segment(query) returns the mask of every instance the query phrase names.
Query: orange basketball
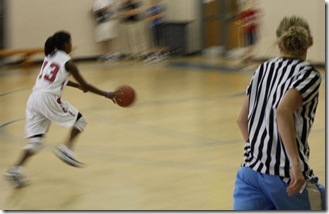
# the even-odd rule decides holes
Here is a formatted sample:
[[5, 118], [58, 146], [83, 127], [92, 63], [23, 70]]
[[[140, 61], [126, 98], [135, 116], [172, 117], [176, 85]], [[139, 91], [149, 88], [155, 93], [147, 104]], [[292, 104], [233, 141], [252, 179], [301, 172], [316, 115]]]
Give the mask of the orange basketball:
[[118, 105], [122, 107], [127, 107], [133, 104], [135, 100], [136, 94], [135, 90], [130, 86], [127, 85], [123, 85], [119, 87], [118, 86], [117, 91], [123, 92], [114, 98], [116, 99], [115, 100]]

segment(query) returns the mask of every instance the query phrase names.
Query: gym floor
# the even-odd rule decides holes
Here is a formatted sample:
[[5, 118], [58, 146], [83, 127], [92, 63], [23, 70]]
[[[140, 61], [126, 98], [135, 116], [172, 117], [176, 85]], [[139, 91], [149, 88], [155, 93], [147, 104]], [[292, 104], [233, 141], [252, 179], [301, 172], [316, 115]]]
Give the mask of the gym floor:
[[[207, 58], [198, 56], [171, 59], [155, 63], [132, 62], [82, 62], [78, 63], [82, 75], [92, 84], [104, 90], [114, 91], [118, 86], [125, 84], [133, 86], [137, 92], [137, 102], [129, 108], [120, 108], [105, 98], [71, 88], [66, 88], [63, 98], [68, 101], [85, 115], [89, 122], [86, 131], [79, 137], [75, 152], [79, 159], [86, 164], [86, 168], [74, 168], [65, 164], [52, 153], [53, 147], [64, 141], [70, 131], [53, 123], [46, 137], [43, 150], [29, 161], [25, 170], [30, 183], [27, 187], [15, 190], [1, 174], [0, 183], [0, 209], [5, 210], [226, 210], [232, 210], [232, 196], [236, 173], [243, 158], [244, 143], [236, 123], [237, 118], [245, 91], [256, 65], [240, 68], [234, 67], [234, 62], [216, 58]], [[0, 108], [1, 112], [0, 123], [0, 173], [3, 174], [17, 159], [26, 142], [23, 137], [24, 129], [25, 105], [39, 70], [39, 65], [26, 68], [0, 68]], [[324, 78], [320, 90], [320, 100], [314, 125], [309, 138], [311, 149], [311, 164], [321, 183], [325, 184], [326, 167], [325, 124], [325, 75], [324, 68], [319, 68]]]

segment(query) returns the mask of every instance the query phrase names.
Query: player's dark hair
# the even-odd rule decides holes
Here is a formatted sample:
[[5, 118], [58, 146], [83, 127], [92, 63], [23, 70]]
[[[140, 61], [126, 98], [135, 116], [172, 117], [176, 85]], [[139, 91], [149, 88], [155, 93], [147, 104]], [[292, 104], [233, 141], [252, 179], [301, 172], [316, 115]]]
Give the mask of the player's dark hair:
[[62, 31], [58, 31], [60, 32], [57, 32], [52, 36], [47, 39], [44, 46], [44, 52], [46, 56], [53, 53], [56, 49], [59, 50], [64, 50], [64, 44], [70, 40], [71, 38], [70, 34], [66, 32]]

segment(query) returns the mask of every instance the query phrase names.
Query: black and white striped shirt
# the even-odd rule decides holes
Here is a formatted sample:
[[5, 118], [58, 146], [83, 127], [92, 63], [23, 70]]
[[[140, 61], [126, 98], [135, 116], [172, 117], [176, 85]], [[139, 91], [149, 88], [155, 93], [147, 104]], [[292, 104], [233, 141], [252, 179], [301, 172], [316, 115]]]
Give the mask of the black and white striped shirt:
[[321, 82], [321, 78], [320, 73], [313, 68], [309, 63], [298, 59], [291, 59], [278, 57], [261, 64], [254, 74], [246, 92], [249, 97], [249, 104], [248, 123], [249, 139], [244, 148], [244, 161], [242, 166], [247, 166], [258, 172], [267, 174], [276, 175], [287, 179], [289, 178], [290, 164], [281, 139], [279, 135], [276, 117], [276, 110], [281, 100], [287, 91], [293, 88], [299, 91], [302, 96], [303, 104], [294, 114], [296, 129], [296, 136], [299, 152], [299, 156], [302, 166], [302, 170], [305, 177], [309, 177], [313, 176], [313, 172], [309, 165], [309, 145], [307, 139], [311, 129], [314, 119], [318, 102], [319, 87]]

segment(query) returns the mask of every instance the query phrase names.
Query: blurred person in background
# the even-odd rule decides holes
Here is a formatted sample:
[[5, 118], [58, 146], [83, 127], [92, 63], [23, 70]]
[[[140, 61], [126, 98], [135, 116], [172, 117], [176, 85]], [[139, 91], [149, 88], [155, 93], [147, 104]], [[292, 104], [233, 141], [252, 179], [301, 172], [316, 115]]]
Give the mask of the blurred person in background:
[[122, 1], [119, 7], [118, 13], [120, 21], [120, 44], [122, 52], [126, 56], [131, 59], [141, 58], [147, 53], [148, 49], [146, 30], [144, 19], [144, 9], [141, 1], [137, 0], [122, 0]]
[[146, 10], [146, 15], [148, 22], [149, 30], [150, 28], [152, 46], [153, 50], [152, 49], [152, 54], [147, 57], [147, 60], [160, 59], [166, 58], [168, 56], [167, 52], [166, 43], [166, 27], [164, 22], [165, 12], [166, 9], [161, 0], [151, 0], [151, 6], [150, 8]]
[[116, 0], [96, 0], [93, 5], [92, 12], [96, 22], [95, 35], [95, 39], [97, 43], [101, 43], [106, 52], [98, 59], [105, 60], [115, 57], [118, 54], [113, 50], [117, 48], [114, 42], [118, 35], [118, 30], [117, 9]]
[[243, 8], [241, 12], [238, 17], [238, 22], [240, 23], [242, 30], [243, 44], [245, 49], [241, 60], [241, 65], [245, 65], [249, 63], [252, 58], [253, 52], [255, 48], [256, 42], [257, 44], [259, 34], [258, 33], [260, 24], [261, 10], [256, 7], [256, 3], [255, 0], [244, 0], [243, 4]]

